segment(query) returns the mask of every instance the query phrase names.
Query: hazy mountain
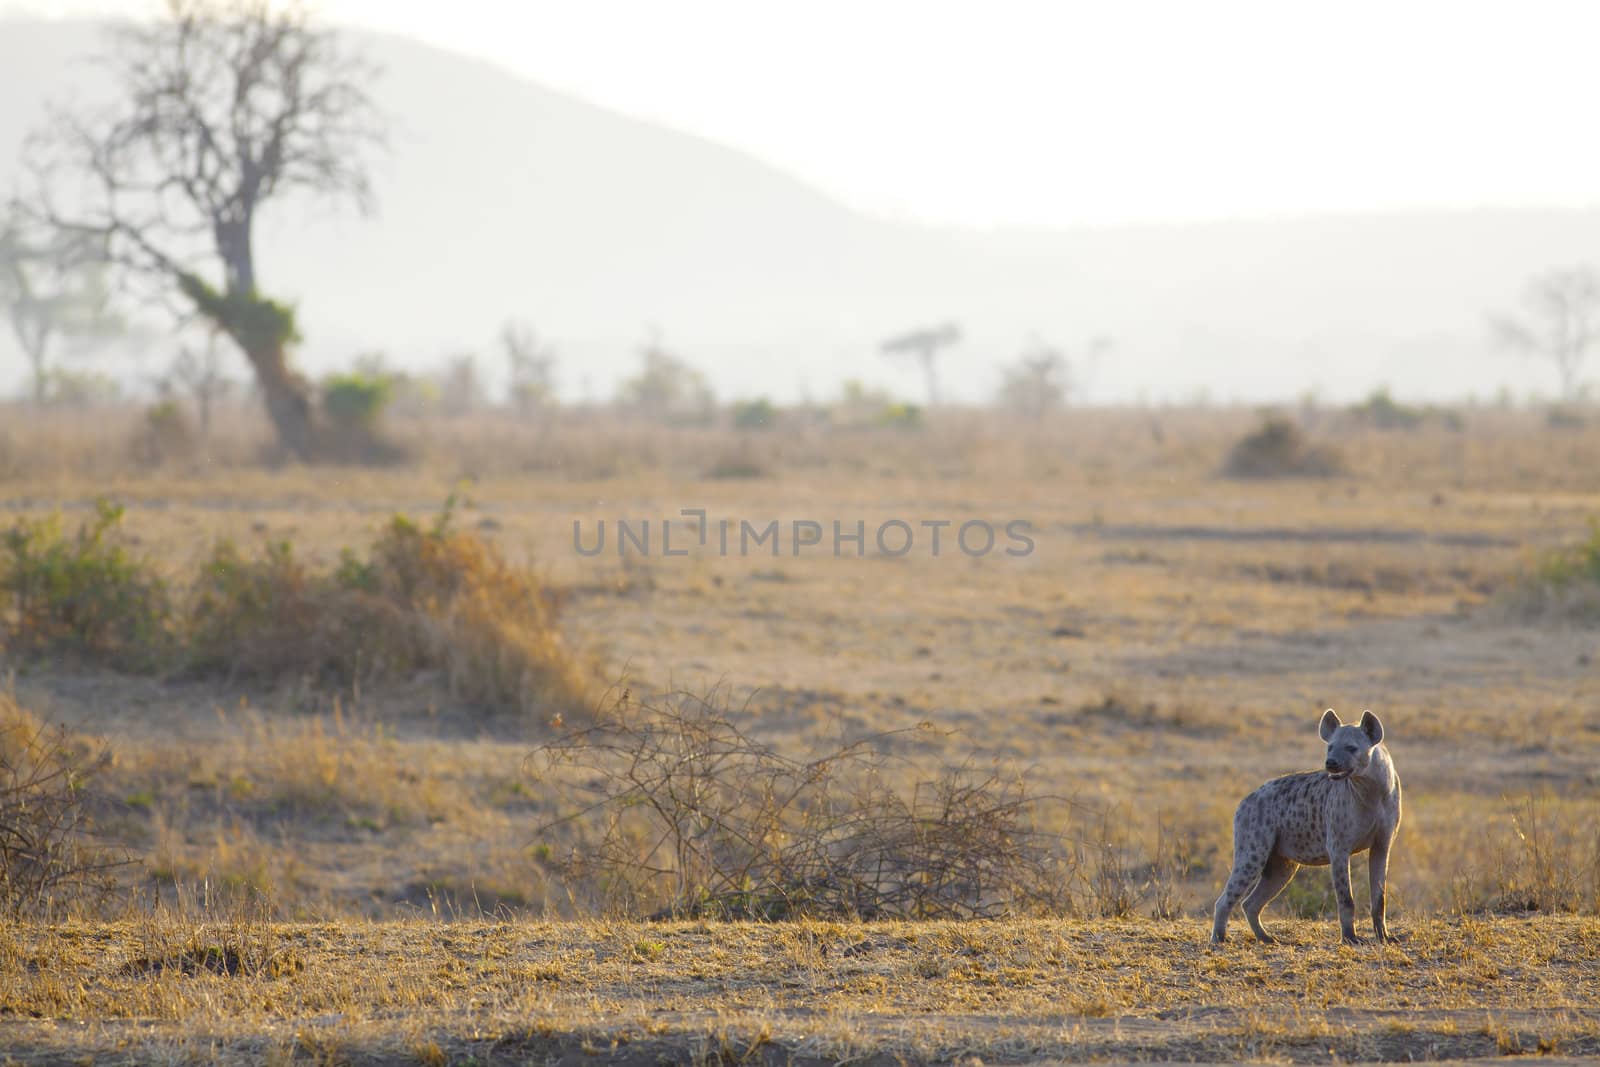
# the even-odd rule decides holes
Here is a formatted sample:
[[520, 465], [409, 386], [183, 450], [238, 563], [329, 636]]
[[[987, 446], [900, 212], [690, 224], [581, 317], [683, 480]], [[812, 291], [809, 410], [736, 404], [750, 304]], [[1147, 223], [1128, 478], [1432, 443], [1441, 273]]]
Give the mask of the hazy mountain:
[[[453, 351], [474, 350], [495, 370], [494, 334], [507, 316], [527, 318], [559, 346], [563, 392], [607, 397], [650, 326], [711, 376], [722, 395], [831, 393], [845, 376], [884, 381], [913, 396], [921, 390], [914, 368], [877, 355], [877, 341], [906, 327], [953, 317], [966, 327], [966, 341], [944, 361], [950, 394], [987, 397], [1004, 363], [1035, 333], [1069, 348], [1098, 333], [1118, 342], [1088, 382], [1095, 397], [1289, 397], [1309, 388], [1346, 396], [1385, 381], [1407, 395], [1458, 396], [1471, 390], [1554, 388], [1548, 369], [1488, 350], [1484, 314], [1513, 306], [1526, 276], [1547, 266], [1600, 257], [1600, 211], [1494, 209], [1050, 231], [975, 232], [910, 226], [865, 217], [742, 152], [603, 110], [479, 62], [400, 38], [369, 36], [359, 42], [387, 71], [376, 95], [393, 122], [389, 153], [377, 161], [378, 215], [290, 207], [262, 220], [262, 285], [299, 302], [306, 341], [300, 360], [315, 371], [379, 348], [407, 366], [424, 366]], [[0, 21], [0, 189], [11, 187], [23, 134], [45, 118], [45, 100], [103, 95], [104, 79], [78, 58], [100, 47], [97, 27], [83, 22]], [[1171, 181], [1184, 181], [1182, 160], [1174, 160]]]

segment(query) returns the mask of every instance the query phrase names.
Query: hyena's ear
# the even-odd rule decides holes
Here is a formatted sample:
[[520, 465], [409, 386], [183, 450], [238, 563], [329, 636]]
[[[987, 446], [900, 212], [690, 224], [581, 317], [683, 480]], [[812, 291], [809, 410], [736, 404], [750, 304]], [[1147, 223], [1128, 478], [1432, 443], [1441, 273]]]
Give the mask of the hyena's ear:
[[1334, 732], [1342, 725], [1336, 712], [1332, 709], [1328, 709], [1322, 716], [1319, 727], [1320, 736], [1325, 742], [1330, 740]]
[[1384, 735], [1384, 729], [1380, 720], [1368, 709], [1363, 714], [1360, 724], [1362, 730], [1372, 744], [1376, 745], [1382, 742]]

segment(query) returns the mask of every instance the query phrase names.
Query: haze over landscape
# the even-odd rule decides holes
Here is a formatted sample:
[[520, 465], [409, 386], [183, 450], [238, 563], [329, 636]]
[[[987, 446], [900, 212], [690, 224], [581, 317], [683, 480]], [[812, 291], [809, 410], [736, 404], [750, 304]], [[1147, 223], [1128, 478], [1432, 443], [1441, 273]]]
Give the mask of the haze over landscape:
[[1600, 1059], [1600, 138], [1591, 135], [1600, 6], [1573, 3], [943, 0], [753, 4], [746, 0], [0, 0], [0, 1060], [10, 1063], [692, 1064], [1459, 1063]]
[[[1085, 401], [1346, 399], [1382, 385], [1415, 400], [1555, 392], [1549, 368], [1493, 349], [1485, 316], [1514, 306], [1530, 274], [1586, 260], [1600, 243], [1600, 212], [1583, 204], [1588, 149], [1533, 152], [1518, 137], [1565, 145], [1542, 133], [1561, 111], [1479, 107], [1491, 22], [1479, 14], [1460, 18], [1461, 40], [1411, 96], [1391, 99], [1396, 123], [1361, 134], [1352, 125], [1382, 107], [1370, 83], [1403, 87], [1406, 62], [1394, 43], [1426, 32], [1426, 20], [1400, 19], [1366, 56], [1377, 68], [1338, 91], [1312, 83], [1329, 71], [1328, 48], [1296, 81], [1287, 45], [1244, 72], [1222, 72], [1155, 41], [1152, 55], [1198, 77], [1199, 105], [1121, 77], [1085, 107], [1080, 74], [1063, 77], [1057, 106], [1048, 78], [1003, 79], [986, 93], [973, 76], [1005, 67], [993, 26], [943, 80], [925, 59], [904, 60], [909, 86], [895, 89], [897, 60], [883, 59], [884, 99], [863, 99], [880, 124], [853, 191], [780, 100], [764, 143], [742, 112], [708, 110], [706, 122], [808, 174], [804, 181], [750, 152], [600, 106], [533, 81], [507, 66], [509, 45], [475, 47], [487, 60], [364, 29], [355, 42], [384, 67], [376, 99], [392, 123], [389, 151], [375, 165], [376, 215], [291, 206], [266, 216], [260, 237], [264, 286], [297, 302], [306, 337], [297, 360], [314, 375], [376, 350], [415, 370], [468, 350], [491, 357], [496, 330], [510, 316], [529, 320], [558, 350], [564, 400], [608, 400], [650, 330], [709, 377], [720, 397], [831, 395], [849, 377], [922, 398], [916, 367], [877, 354], [883, 337], [926, 322], [958, 320], [966, 336], [942, 361], [946, 396], [956, 401], [987, 401], [1006, 363], [1037, 335], [1076, 356], [1095, 335], [1114, 339], [1115, 349], [1080, 374]], [[102, 78], [79, 59], [97, 48], [96, 22], [13, 17], [0, 26], [0, 62], [9, 92], [0, 101], [0, 190], [16, 185], [21, 141], [52, 100], [93, 98]], [[858, 85], [888, 25], [868, 19], [857, 40], [840, 40], [843, 85]], [[418, 8], [329, 4], [331, 16], [380, 26], [425, 30]], [[1094, 177], [1062, 183], [1055, 214], [1034, 176], [1008, 181], [993, 169], [1024, 164]], [[883, 162], [901, 140], [922, 174], [898, 202], [884, 191], [905, 180]], [[1285, 100], [1228, 112], [1265, 76], [1285, 82]], [[949, 115], [944, 166], [927, 166], [928, 122]], [[1002, 146], [1031, 139], [1087, 147], [1009, 159]], [[14, 392], [24, 380], [16, 351], [0, 341], [0, 387]], [[1546, 73], [1495, 93], [1562, 93], [1561, 75]], [[1426, 111], [1439, 120], [1426, 138], [1404, 145], [1405, 117]], [[676, 87], [652, 110], [686, 116], [700, 97]], [[950, 17], [930, 18], [926, 48], [949, 47]], [[747, 55], [737, 63], [758, 102], [769, 96]], [[811, 96], [823, 116], [839, 107], [823, 77]], [[650, 111], [635, 85], [617, 84], [631, 110]], [[784, 130], [801, 131], [790, 154], [771, 145]], [[66, 4], [50, 11], [117, 9], [118, 5]], [[1440, 184], [1439, 165], [1469, 177]], [[938, 105], [965, 93], [966, 113]], [[1059, 129], [1045, 123], [1055, 107], [1067, 115]], [[1079, 40], [1061, 60], [1083, 59]], [[796, 27], [806, 43], [824, 31]]]

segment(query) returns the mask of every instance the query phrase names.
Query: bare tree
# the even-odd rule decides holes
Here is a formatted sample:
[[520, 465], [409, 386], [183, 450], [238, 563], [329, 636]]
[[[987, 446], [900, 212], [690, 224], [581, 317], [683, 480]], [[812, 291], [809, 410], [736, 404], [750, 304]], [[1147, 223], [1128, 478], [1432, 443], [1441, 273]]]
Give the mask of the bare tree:
[[198, 350], [190, 345], [183, 345], [168, 367], [163, 384], [165, 390], [186, 392], [195, 404], [202, 439], [208, 439], [215, 405], [233, 386], [221, 369], [217, 333], [213, 331], [208, 334], [204, 347]]
[[1012, 366], [1004, 369], [998, 399], [1002, 407], [1036, 418], [1064, 406], [1072, 388], [1071, 368], [1063, 350], [1036, 340]]
[[153, 283], [154, 292], [208, 321], [233, 341], [249, 360], [281, 445], [304, 459], [313, 453], [315, 421], [309, 384], [291, 369], [287, 349], [298, 339], [293, 308], [259, 292], [255, 255], [256, 224], [264, 206], [293, 192], [371, 202], [363, 151], [382, 139], [367, 89], [375, 70], [340, 50], [334, 33], [315, 27], [299, 7], [278, 9], [268, 0], [168, 0], [165, 18], [114, 30], [114, 47], [100, 59], [119, 86], [116, 104], [99, 114], [60, 113], [30, 142], [29, 161], [36, 178], [35, 211], [65, 233], [101, 239], [128, 279]]
[[1104, 337], [1094, 337], [1076, 360], [1069, 358], [1065, 350], [1047, 343], [1036, 337], [1016, 362], [1002, 371], [1003, 377], [998, 397], [1001, 406], [1036, 418], [1064, 406], [1077, 387], [1073, 368], [1090, 366], [1111, 347], [1111, 341]]
[[29, 364], [34, 402], [41, 403], [47, 398], [51, 380], [50, 362], [57, 340], [102, 338], [117, 329], [117, 320], [110, 314], [101, 253], [92, 241], [74, 240], [68, 235], [48, 231], [27, 233], [21, 216], [14, 214], [0, 222], [0, 307], [5, 311], [17, 343]]
[[451, 415], [464, 415], [480, 408], [485, 402], [485, 390], [475, 355], [470, 352], [462, 352], [447, 358], [444, 365], [434, 377], [439, 407], [445, 413]]
[[523, 322], [509, 321], [502, 328], [500, 340], [506, 357], [510, 374], [510, 399], [520, 413], [526, 415], [546, 406], [554, 400], [554, 371], [556, 356], [554, 348], [541, 340], [531, 326]]
[[951, 322], [939, 326], [915, 330], [889, 339], [882, 343], [880, 350], [887, 354], [911, 354], [921, 363], [927, 386], [929, 407], [938, 406], [939, 395], [936, 360], [940, 350], [959, 341], [962, 335], [958, 324]]
[[1491, 330], [1497, 343], [1502, 347], [1545, 358], [1554, 363], [1559, 376], [1562, 399], [1568, 403], [1581, 397], [1581, 372], [1592, 348], [1600, 341], [1600, 275], [1593, 266], [1579, 265], [1551, 270], [1529, 281], [1523, 297], [1528, 319], [1505, 316], [1491, 317]]
[[713, 394], [703, 374], [665, 346], [658, 330], [651, 328], [647, 342], [639, 349], [642, 365], [640, 374], [623, 382], [618, 391], [618, 400], [622, 405], [635, 408], [657, 417], [700, 417], [710, 412], [714, 404]]

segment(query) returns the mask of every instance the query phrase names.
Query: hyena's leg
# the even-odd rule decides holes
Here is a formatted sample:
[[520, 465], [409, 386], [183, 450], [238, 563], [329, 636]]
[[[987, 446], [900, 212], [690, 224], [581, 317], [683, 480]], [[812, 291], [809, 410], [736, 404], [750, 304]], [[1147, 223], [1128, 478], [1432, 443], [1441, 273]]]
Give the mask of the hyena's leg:
[[1284, 857], [1275, 855], [1268, 862], [1259, 882], [1243, 903], [1243, 910], [1254, 934], [1260, 941], [1271, 944], [1276, 940], [1263, 929], [1259, 919], [1260, 913], [1293, 879], [1298, 868], [1296, 863]]
[[1362, 944], [1364, 940], [1356, 935], [1354, 925], [1354, 903], [1349, 870], [1350, 855], [1348, 851], [1336, 851], [1330, 847], [1330, 864], [1333, 886], [1338, 907], [1342, 939], [1349, 944]]
[[1369, 882], [1371, 913], [1375, 936], [1380, 941], [1388, 941], [1385, 907], [1387, 866], [1391, 841], [1387, 836], [1373, 842], [1369, 856]]
[[1270, 856], [1273, 842], [1269, 839], [1243, 832], [1236, 819], [1233, 864], [1231, 874], [1214, 908], [1213, 943], [1225, 942], [1227, 923], [1232, 910], [1259, 880]]

